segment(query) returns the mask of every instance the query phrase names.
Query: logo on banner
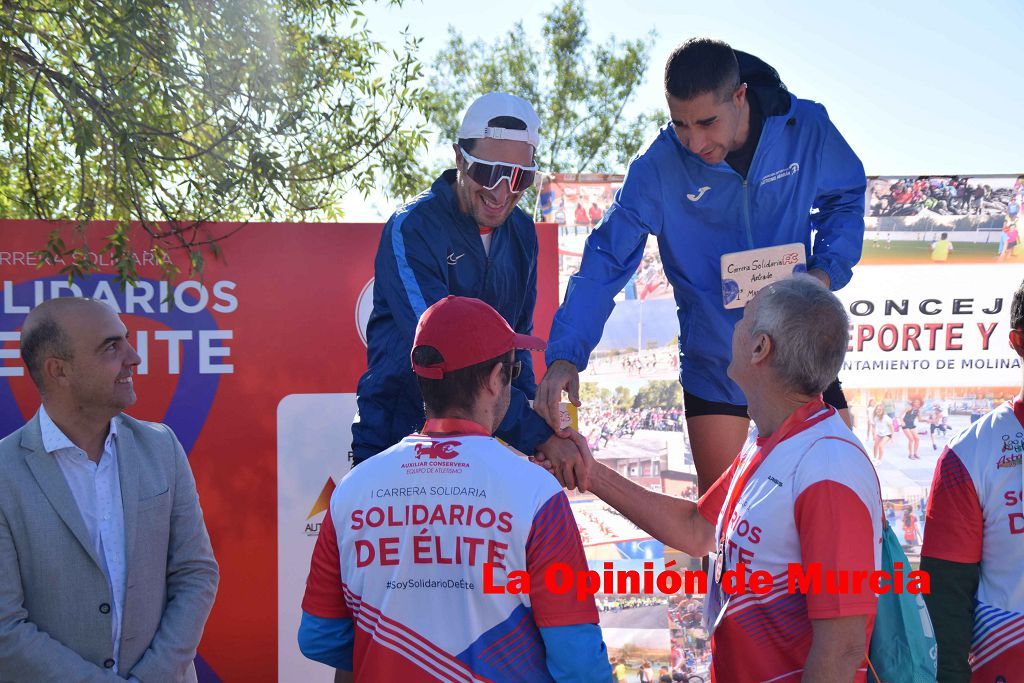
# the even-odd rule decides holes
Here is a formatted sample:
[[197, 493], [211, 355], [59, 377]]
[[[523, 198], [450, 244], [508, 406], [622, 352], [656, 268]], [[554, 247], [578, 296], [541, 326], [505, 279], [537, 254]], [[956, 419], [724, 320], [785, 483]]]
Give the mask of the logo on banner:
[[311, 523], [308, 521], [317, 515], [325, 513], [329, 508], [330, 501], [333, 493], [336, 488], [333, 478], [329, 477], [323, 487], [312, 507], [306, 519], [305, 530], [305, 535], [312, 537], [318, 536], [322, 522]]
[[450, 460], [455, 458], [459, 455], [455, 447], [461, 445], [461, 442], [455, 441], [448, 441], [446, 442], [432, 442], [428, 444], [418, 444], [415, 446], [416, 458], [421, 459], [425, 454], [428, 459], [437, 459]]
[[373, 294], [374, 278], [371, 278], [362, 289], [357, 299], [355, 310], [355, 319], [357, 331], [364, 346], [367, 346], [367, 330], [368, 324], [373, 308]]
[[316, 501], [312, 507], [307, 517], [307, 520], [318, 514], [325, 512], [329, 508], [330, 499], [336, 487], [333, 478], [329, 477], [322, 489]]
[[799, 163], [794, 162], [787, 167], [771, 173], [763, 177], [760, 183], [762, 186], [769, 183], [797, 174], [800, 169]]

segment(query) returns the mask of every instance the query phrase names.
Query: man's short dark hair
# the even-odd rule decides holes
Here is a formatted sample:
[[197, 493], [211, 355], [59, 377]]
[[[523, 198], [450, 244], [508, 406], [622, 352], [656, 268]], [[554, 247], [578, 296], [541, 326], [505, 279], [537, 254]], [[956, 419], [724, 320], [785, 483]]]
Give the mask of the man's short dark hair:
[[732, 48], [724, 41], [703, 37], [688, 40], [673, 50], [666, 63], [664, 82], [666, 95], [686, 101], [707, 93], [717, 93], [721, 102], [734, 92], [740, 83], [740, 73], [737, 58]]
[[1024, 330], [1024, 282], [1022, 282], [1015, 292], [1012, 301], [1010, 311], [1011, 325], [1011, 329], [1020, 330]]
[[[481, 388], [485, 386], [488, 377], [496, 364], [503, 363], [511, 363], [514, 359], [513, 352], [508, 353], [461, 369], [446, 373], [442, 379], [436, 380], [417, 376], [422, 397], [428, 415], [443, 416], [455, 411], [471, 413]], [[428, 366], [443, 362], [443, 358], [439, 350], [432, 346], [418, 346], [413, 351], [413, 360], [417, 365]], [[511, 382], [511, 365], [505, 367], [505, 383]]]
[[43, 391], [43, 361], [49, 357], [55, 357], [71, 361], [73, 353], [70, 339], [64, 331], [53, 318], [48, 317], [39, 321], [26, 333], [22, 333], [20, 344], [20, 351], [21, 357], [27, 368], [33, 382], [39, 390]]
[[[497, 127], [513, 130], [527, 130], [527, 124], [519, 118], [508, 116], [502, 116], [488, 120], [488, 126]], [[478, 138], [460, 138], [457, 143], [462, 149], [471, 154]]]

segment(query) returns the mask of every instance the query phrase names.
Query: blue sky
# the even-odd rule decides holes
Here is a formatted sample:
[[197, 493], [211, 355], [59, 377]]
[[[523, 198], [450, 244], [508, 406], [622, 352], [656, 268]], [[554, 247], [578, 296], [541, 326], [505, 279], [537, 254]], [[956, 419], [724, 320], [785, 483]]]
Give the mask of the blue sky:
[[[757, 55], [776, 67], [792, 93], [824, 103], [840, 131], [860, 156], [869, 174], [968, 174], [1024, 172], [1024, 7], [1022, 0], [904, 3], [869, 0], [842, 3], [823, 1], [740, 2], [736, 1], [584, 0], [593, 41], [644, 37], [653, 29], [658, 33], [650, 48], [650, 67], [633, 107], [637, 110], [662, 109], [661, 73], [666, 56], [674, 45], [694, 35], [710, 35]], [[427, 65], [443, 46], [451, 24], [466, 38], [497, 39], [519, 19], [539, 44], [541, 16], [552, 4], [530, 0], [500, 3], [481, 0], [409, 0], [399, 9], [375, 4], [364, 7], [372, 34], [397, 47], [402, 29], [424, 38], [421, 57]], [[370, 217], [366, 204], [358, 201], [349, 218]], [[624, 169], [599, 169], [618, 173]]]

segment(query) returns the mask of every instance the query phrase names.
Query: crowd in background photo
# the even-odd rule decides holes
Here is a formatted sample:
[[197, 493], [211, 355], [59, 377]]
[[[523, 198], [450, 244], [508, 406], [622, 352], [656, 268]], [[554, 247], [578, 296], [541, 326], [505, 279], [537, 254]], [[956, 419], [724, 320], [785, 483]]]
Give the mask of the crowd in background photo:
[[893, 216], [915, 216], [924, 211], [931, 211], [940, 215], [998, 215], [1007, 214], [1016, 217], [1020, 208], [1024, 181], [1020, 177], [1012, 188], [995, 188], [981, 180], [955, 176], [950, 178], [936, 177], [903, 178], [894, 181], [887, 179], [874, 179], [870, 193], [868, 215], [872, 217]]
[[640, 377], [659, 375], [669, 373], [673, 378], [678, 372], [679, 360], [677, 343], [673, 342], [664, 347], [604, 355], [593, 357], [588, 366], [588, 372], [592, 374], [607, 374], [633, 376]]
[[611, 441], [632, 436], [637, 430], [670, 431], [680, 432], [685, 431], [683, 408], [663, 408], [659, 407], [626, 409], [607, 405], [582, 406], [579, 410], [579, 431], [586, 437], [592, 451], [597, 452], [607, 447]]

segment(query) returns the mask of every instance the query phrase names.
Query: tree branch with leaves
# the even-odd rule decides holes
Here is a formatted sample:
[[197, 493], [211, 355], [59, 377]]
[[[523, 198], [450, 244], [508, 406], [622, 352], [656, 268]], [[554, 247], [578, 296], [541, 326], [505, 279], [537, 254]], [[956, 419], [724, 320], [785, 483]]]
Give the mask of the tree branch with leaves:
[[[0, 35], [0, 217], [71, 221], [80, 228], [73, 241], [56, 229], [40, 253], [44, 262], [65, 264], [63, 272], [73, 279], [95, 268], [89, 255], [99, 253], [118, 264], [118, 275], [129, 283], [137, 277], [132, 251], [152, 249], [167, 278], [174, 278], [182, 267], [201, 272], [205, 255], [219, 256], [219, 243], [239, 226], [217, 228], [213, 222], [338, 218], [340, 199], [350, 190], [367, 194], [386, 184], [402, 194], [414, 192], [416, 179], [406, 172], [426, 145], [422, 113], [428, 101], [416, 38], [406, 35], [402, 49], [390, 51], [370, 33], [356, 0], [184, 0], [177, 2], [102, 0], [1, 0]], [[84, 226], [95, 220], [113, 220], [111, 233], [99, 244], [86, 244]], [[143, 227], [146, 245], [133, 244], [128, 227], [134, 222]]]
[[[664, 116], [656, 111], [627, 115], [628, 104], [634, 99], [648, 66], [648, 47], [654, 36], [620, 42], [613, 37], [599, 45], [593, 45], [581, 0], [565, 0], [544, 15], [540, 39], [533, 41], [519, 21], [498, 42], [468, 41], [451, 27], [446, 47], [437, 55], [430, 79], [427, 108], [428, 120], [442, 141], [455, 141], [461, 113], [476, 96], [492, 91], [505, 91], [524, 97], [536, 107], [542, 123], [542, 138], [537, 160], [544, 173], [610, 173], [623, 171], [646, 137], [653, 135]], [[421, 184], [427, 184], [438, 171], [421, 163], [417, 169]], [[533, 196], [524, 198], [523, 205], [530, 206]]]

